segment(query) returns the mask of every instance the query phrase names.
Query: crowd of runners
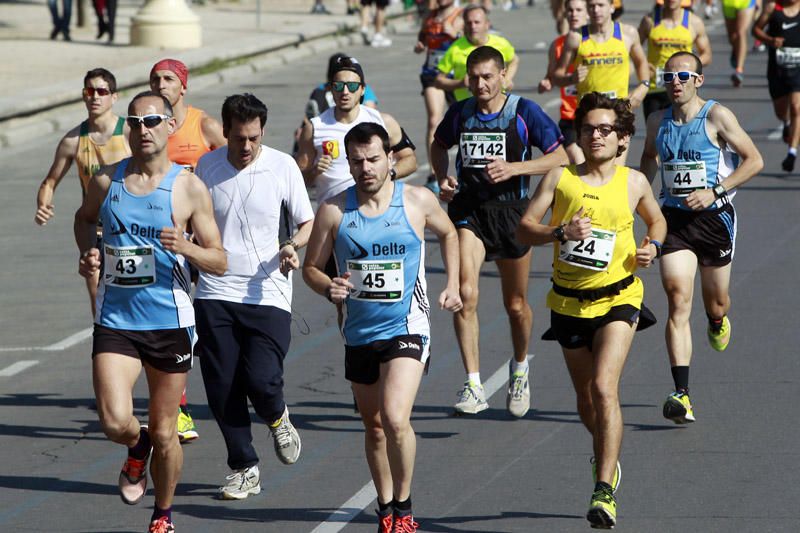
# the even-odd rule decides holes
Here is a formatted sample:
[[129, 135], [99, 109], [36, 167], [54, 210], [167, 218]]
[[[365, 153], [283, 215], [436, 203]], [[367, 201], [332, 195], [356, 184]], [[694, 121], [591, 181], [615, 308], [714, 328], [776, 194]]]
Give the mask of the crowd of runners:
[[[423, 188], [402, 181], [418, 169], [418, 149], [398, 119], [382, 111], [361, 62], [343, 52], [330, 57], [326, 80], [312, 91], [292, 156], [262, 144], [268, 106], [252, 93], [227, 96], [219, 114], [188, 105], [189, 69], [178, 59], [160, 59], [150, 70], [150, 89], [133, 97], [123, 118], [112, 111], [119, 96], [115, 76], [103, 67], [88, 71], [82, 83], [88, 118], [64, 135], [38, 192], [35, 222], [45, 226], [54, 215], [54, 191], [74, 162], [84, 194], [73, 227], [94, 321], [92, 359], [97, 410], [105, 436], [128, 449], [118, 480], [121, 499], [132, 506], [144, 498], [150, 473], [156, 496], [149, 532], [175, 532], [171, 511], [184, 457], [181, 444], [200, 437], [186, 406], [186, 376], [198, 354], [208, 403], [225, 442], [230, 473], [219, 489], [219, 498], [239, 500], [260, 493], [259, 457], [253, 446], [249, 404], [269, 428], [279, 460], [292, 465], [301, 457], [301, 438], [291, 421], [283, 390], [283, 363], [289, 349], [294, 269], [301, 271], [304, 282], [336, 309], [345, 351], [345, 373], [364, 426], [366, 460], [377, 491], [379, 533], [423, 531], [413, 515], [411, 497], [416, 445], [410, 414], [429, 358], [432, 337], [425, 265], [426, 230], [438, 239], [445, 271], [445, 287], [435, 298], [437, 307], [450, 312], [466, 375], [453, 410], [468, 417], [489, 408], [480, 373], [478, 281], [482, 263], [495, 262], [511, 333], [506, 406], [512, 417], [524, 417], [530, 408], [532, 310], [527, 296], [532, 246], [553, 245], [552, 287], [546, 298], [552, 316], [544, 339], [559, 342], [575, 390], [577, 411], [591, 437], [593, 482], [586, 518], [593, 528], [615, 527], [623, 426], [618, 386], [635, 331], [654, 325], [657, 318], [643, 305], [644, 284], [635, 271], [658, 263], [669, 314], [663, 321], [674, 389], [663, 403], [663, 417], [682, 425], [696, 420], [689, 394], [689, 371], [693, 347], [690, 326], [695, 275], [699, 272], [708, 341], [714, 350], [725, 351], [731, 339], [729, 288], [737, 221], [732, 201], [738, 188], [763, 169], [761, 154], [729, 108], [705, 95], [703, 70], [713, 59], [704, 21], [716, 16], [715, 1], [659, 0], [641, 20], [629, 20], [620, 0], [550, 0], [558, 35], [552, 42], [537, 91], [560, 90], [561, 104], [557, 123], [533, 101], [514, 94], [515, 74], [523, 67], [513, 45], [491, 23], [492, 1], [461, 6], [454, 0], [430, 0], [423, 11], [414, 52], [421, 55], [420, 88], [428, 118], [424, 149], [432, 171]], [[800, 132], [800, 1], [720, 0], [729, 38], [732, 85], [741, 86], [750, 32], [768, 51], [769, 92], [789, 146], [783, 169], [793, 171]], [[149, 408], [146, 425], [133, 416], [132, 388], [143, 368], [148, 382]], [[647, 121], [643, 153], [629, 154], [638, 107]], [[381, 20], [368, 43], [389, 47]], [[634, 235], [634, 214], [644, 222], [644, 233]], [[506, 10], [524, 7], [507, 1]]]

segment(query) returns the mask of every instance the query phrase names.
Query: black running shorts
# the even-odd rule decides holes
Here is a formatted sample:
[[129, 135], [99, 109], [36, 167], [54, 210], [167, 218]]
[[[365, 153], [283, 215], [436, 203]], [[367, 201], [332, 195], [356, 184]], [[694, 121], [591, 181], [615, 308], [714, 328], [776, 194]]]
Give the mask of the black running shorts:
[[377, 7], [384, 8], [388, 6], [390, 2], [390, 0], [360, 0], [361, 5], [363, 6], [376, 5]]
[[733, 205], [729, 203], [718, 209], [697, 212], [674, 208], [663, 207], [662, 212], [667, 220], [667, 235], [663, 243], [662, 254], [664, 255], [681, 250], [691, 250], [697, 257], [698, 263], [703, 266], [723, 266], [729, 264], [733, 257], [735, 249], [736, 224], [735, 211]]
[[162, 330], [127, 330], [110, 328], [94, 324], [92, 358], [100, 353], [115, 353], [139, 359], [144, 363], [160, 371], [170, 373], [187, 373], [193, 366], [194, 327]]
[[352, 346], [345, 345], [345, 378], [352, 382], [367, 385], [376, 384], [380, 375], [380, 364], [396, 358], [407, 357], [423, 362], [427, 366], [429, 359], [429, 340], [419, 335], [402, 335], [389, 339], [376, 341], [364, 345]]
[[637, 330], [642, 330], [656, 323], [655, 317], [650, 310], [643, 305], [641, 310], [629, 304], [625, 304], [613, 307], [604, 315], [592, 318], [579, 318], [561, 314], [551, 311], [551, 328], [543, 337], [544, 341], [555, 338], [564, 349], [574, 349], [586, 347], [591, 351], [594, 335], [599, 329], [612, 322], [621, 321], [633, 324], [638, 322]]
[[521, 219], [526, 210], [529, 203], [529, 199], [509, 201], [486, 201], [482, 203], [476, 198], [462, 194], [457, 194], [448, 207], [448, 214], [457, 229], [465, 228], [473, 232], [483, 243], [486, 253], [485, 261], [494, 261], [498, 259], [516, 259], [525, 255], [529, 250], [531, 246], [520, 244], [516, 239], [515, 233]]
[[781, 68], [770, 64], [768, 66], [767, 77], [769, 93], [772, 100], [788, 95], [794, 92], [800, 92], [800, 68]]

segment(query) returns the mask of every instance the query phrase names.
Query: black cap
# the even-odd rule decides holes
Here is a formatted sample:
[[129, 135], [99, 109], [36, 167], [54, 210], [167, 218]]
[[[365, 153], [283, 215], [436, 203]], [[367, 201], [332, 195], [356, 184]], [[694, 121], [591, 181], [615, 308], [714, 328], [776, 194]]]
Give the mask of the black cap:
[[332, 60], [331, 68], [329, 69], [330, 77], [329, 81], [332, 81], [336, 74], [341, 71], [350, 71], [356, 73], [360, 78], [362, 84], [365, 84], [365, 79], [363, 70], [358, 60], [352, 57], [343, 56], [335, 59], [331, 58]]

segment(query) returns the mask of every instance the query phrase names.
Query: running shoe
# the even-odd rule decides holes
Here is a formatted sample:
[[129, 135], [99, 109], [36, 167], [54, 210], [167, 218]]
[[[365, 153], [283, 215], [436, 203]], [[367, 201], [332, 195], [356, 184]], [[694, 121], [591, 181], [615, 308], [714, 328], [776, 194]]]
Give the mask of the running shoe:
[[464, 384], [463, 388], [458, 392], [459, 400], [454, 406], [456, 413], [463, 414], [475, 414], [487, 409], [489, 404], [486, 401], [483, 386], [474, 383], [468, 380]]
[[[614, 477], [612, 481], [612, 492], [616, 493], [618, 489], [621, 482], [621, 466], [618, 460], [617, 462]], [[597, 482], [596, 461], [595, 457], [593, 455], [590, 459], [590, 463], [592, 464], [592, 478], [594, 483]]]
[[616, 510], [617, 504], [612, 490], [604, 488], [594, 491], [592, 496], [589, 509], [586, 516], [592, 528], [599, 529], [613, 529], [616, 524]]
[[507, 409], [513, 416], [519, 418], [524, 417], [530, 407], [529, 366], [524, 371], [514, 372], [511, 371], [511, 361], [509, 364], [509, 383], [507, 393]]
[[367, 27], [360, 27], [360, 32], [364, 45], [370, 45], [369, 30]]
[[301, 448], [301, 440], [299, 434], [292, 424], [289, 418], [288, 407], [285, 407], [283, 415], [274, 425], [270, 425], [270, 430], [274, 440], [274, 447], [276, 454], [280, 461], [287, 465], [294, 464], [300, 456]]
[[379, 520], [378, 533], [392, 533], [393, 525], [393, 512], [390, 506], [383, 514], [380, 510], [375, 510]]
[[695, 421], [692, 405], [688, 393], [683, 391], [677, 391], [670, 394], [663, 405], [663, 416], [677, 424], [687, 424]]
[[[147, 468], [148, 460], [152, 451], [152, 447], [143, 459], [137, 459], [128, 455], [122, 468], [118, 478], [118, 485], [120, 492], [120, 496], [123, 502], [129, 505], [134, 505], [139, 503], [143, 498], [146, 491], [147, 483]], [[142, 425], [142, 428], [147, 430], [147, 426]]]
[[392, 40], [380, 33], [375, 33], [370, 43], [371, 47], [388, 47], [392, 45]]
[[782, 162], [782, 169], [787, 172], [792, 172], [795, 165], [796, 155], [792, 154], [787, 154], [786, 158]]
[[741, 86], [743, 82], [743, 73], [736, 71], [731, 75], [731, 81], [733, 85], [733, 87], [737, 88]]
[[169, 518], [165, 517], [161, 517], [154, 520], [150, 523], [148, 533], [174, 533], [175, 529], [173, 524]]
[[220, 499], [229, 500], [241, 500], [246, 498], [251, 495], [256, 495], [261, 492], [259, 467], [255, 465], [234, 471], [229, 475], [225, 477], [227, 481], [225, 485], [219, 488], [219, 495]]
[[710, 20], [712, 17], [714, 13], [713, 6], [708, 4], [706, 4], [704, 8], [704, 15], [706, 20]]
[[416, 533], [420, 525], [414, 520], [411, 510], [407, 511], [394, 511], [393, 525], [391, 533]]
[[727, 315], [723, 317], [721, 327], [716, 331], [709, 325], [707, 331], [708, 341], [713, 349], [720, 352], [725, 350], [730, 342], [731, 332], [731, 325]]
[[194, 421], [185, 406], [179, 406], [179, 413], [177, 421], [177, 431], [180, 443], [182, 444], [190, 442], [198, 438], [199, 436]]

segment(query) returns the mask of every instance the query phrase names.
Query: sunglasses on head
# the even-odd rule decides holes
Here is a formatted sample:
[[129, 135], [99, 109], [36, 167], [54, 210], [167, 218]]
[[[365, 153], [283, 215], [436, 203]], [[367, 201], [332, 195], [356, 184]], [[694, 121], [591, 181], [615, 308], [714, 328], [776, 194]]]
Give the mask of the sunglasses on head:
[[603, 138], [608, 137], [611, 133], [615, 131], [615, 127], [610, 124], [598, 124], [600, 125], [583, 124], [580, 129], [580, 134], [588, 137], [593, 136], [596, 129]]
[[131, 115], [126, 117], [126, 120], [130, 128], [137, 128], [143, 124], [148, 130], [157, 126], [164, 120], [167, 120], [171, 118], [170, 116], [161, 114], [149, 114], [142, 116], [135, 116]]
[[100, 96], [107, 96], [111, 94], [111, 89], [105, 88], [83, 87], [83, 93], [84, 97], [94, 97], [95, 95]]
[[685, 83], [689, 81], [693, 77], [699, 77], [698, 73], [691, 71], [681, 71], [677, 72], [665, 71], [662, 74], [662, 79], [665, 84], [668, 84], [673, 82], [676, 76], [681, 83]]
[[332, 90], [336, 92], [343, 92], [346, 86], [348, 90], [351, 94], [355, 92], [362, 86], [361, 82], [354, 82], [332, 81], [331, 86]]

